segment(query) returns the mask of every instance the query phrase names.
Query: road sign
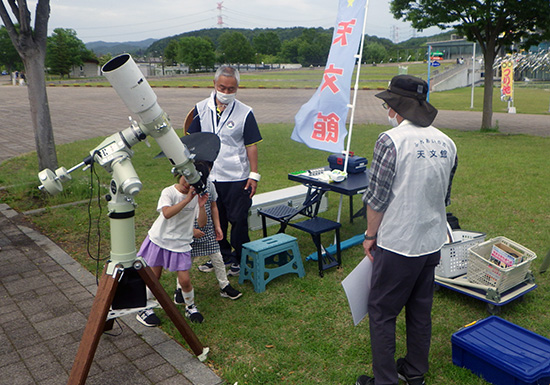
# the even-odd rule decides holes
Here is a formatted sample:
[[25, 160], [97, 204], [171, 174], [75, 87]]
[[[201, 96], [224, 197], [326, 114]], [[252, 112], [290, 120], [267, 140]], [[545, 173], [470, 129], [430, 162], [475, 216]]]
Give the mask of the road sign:
[[441, 65], [440, 62], [436, 61], [432, 61], [431, 64], [431, 66], [436, 67], [440, 66]]

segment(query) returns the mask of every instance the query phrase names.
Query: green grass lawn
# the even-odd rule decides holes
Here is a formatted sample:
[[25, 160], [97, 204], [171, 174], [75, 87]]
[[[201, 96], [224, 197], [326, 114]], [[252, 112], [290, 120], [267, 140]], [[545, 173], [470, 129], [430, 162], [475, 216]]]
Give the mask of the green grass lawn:
[[[205, 323], [191, 325], [201, 342], [211, 349], [207, 363], [229, 384], [353, 384], [358, 375], [371, 372], [368, 321], [354, 327], [341, 282], [364, 257], [362, 247], [356, 246], [343, 252], [343, 268], [327, 270], [323, 279], [318, 276], [316, 262], [305, 261], [306, 276], [300, 279], [293, 275], [282, 276], [269, 283], [264, 293], [255, 293], [249, 281], [240, 286], [236, 277], [231, 279], [231, 284], [244, 292], [243, 297], [237, 301], [221, 299], [214, 275], [201, 273], [194, 267], [192, 273], [197, 305], [205, 317]], [[534, 251], [539, 257], [532, 266], [538, 288], [519, 300], [503, 307], [499, 316], [549, 338], [550, 319], [547, 315], [547, 305], [550, 300], [550, 285], [547, 274], [538, 274], [538, 268], [550, 246], [549, 222], [550, 218], [549, 138], [493, 133], [466, 132], [442, 129], [456, 142], [459, 153], [459, 165], [453, 186], [452, 203], [448, 210], [458, 217], [463, 229], [487, 233], [487, 239], [504, 235]], [[91, 172], [74, 171], [72, 180], [64, 185], [65, 191], [54, 198], [37, 191], [36, 154], [29, 154], [0, 163], [0, 199], [21, 212], [42, 207], [47, 210], [26, 218], [92, 272], [97, 268], [94, 259], [108, 256], [110, 239], [105, 203], [101, 197], [106, 193]], [[427, 379], [428, 384], [482, 385], [487, 383], [467, 370], [453, 366], [451, 358], [451, 335], [468, 323], [489, 316], [484, 302], [443, 288], [435, 293], [433, 313], [433, 332], [430, 369]], [[293, 126], [282, 124], [268, 124], [260, 126], [264, 140], [259, 146], [261, 180], [258, 193], [296, 185], [287, 178], [288, 172], [327, 165], [328, 153], [310, 149], [289, 139]], [[151, 139], [152, 148], [136, 144], [133, 163], [144, 187], [136, 199], [136, 243], [138, 247], [156, 216], [155, 207], [161, 189], [174, 182], [166, 159], [152, 159], [160, 150]], [[380, 125], [357, 125], [354, 129], [352, 151], [370, 160], [374, 142], [379, 133], [388, 128]], [[68, 168], [80, 162], [102, 138], [58, 146], [59, 164]], [[350, 224], [346, 197], [342, 211], [343, 239], [364, 232], [367, 222], [360, 218]], [[287, 233], [297, 237], [303, 258], [315, 251], [310, 236], [290, 228]], [[329, 209], [320, 216], [336, 219], [340, 195], [329, 193]], [[405, 354], [404, 317], [398, 319], [397, 356]], [[184, 342], [162, 310], [158, 310], [163, 322], [162, 328], [185, 346]], [[90, 180], [95, 181], [92, 203], [56, 208], [58, 204], [88, 199]], [[175, 274], [165, 273], [161, 281], [170, 295], [175, 288]], [[96, 169], [102, 187], [108, 185], [110, 177], [103, 169]], [[101, 250], [97, 252], [96, 225], [102, 231]], [[261, 231], [251, 231], [251, 239], [261, 239]], [[360, 196], [355, 196], [355, 208], [360, 206]], [[195, 266], [205, 261], [197, 259]]]

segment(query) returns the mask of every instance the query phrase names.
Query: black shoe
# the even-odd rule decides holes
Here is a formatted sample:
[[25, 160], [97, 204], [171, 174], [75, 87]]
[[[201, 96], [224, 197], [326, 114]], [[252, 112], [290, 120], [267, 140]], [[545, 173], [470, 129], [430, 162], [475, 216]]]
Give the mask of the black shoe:
[[191, 322], [198, 323], [202, 323], [204, 319], [202, 315], [194, 304], [193, 305], [187, 306], [185, 312], [185, 316], [190, 319]]
[[205, 273], [212, 272], [214, 269], [214, 267], [211, 261], [210, 260], [205, 263], [199, 266], [198, 265], [198, 270]]
[[183, 297], [182, 290], [183, 289], [179, 288], [175, 290], [174, 295], [174, 303], [180, 305], [184, 304], [185, 302]]
[[227, 273], [227, 276], [239, 276], [240, 272], [240, 265], [235, 263], [233, 263]]
[[160, 325], [161, 323], [160, 319], [158, 318], [152, 309], [146, 309], [148, 310], [144, 310], [137, 313], [136, 318], [139, 322], [148, 327], [155, 327]]
[[405, 372], [404, 368], [405, 364], [405, 362], [404, 358], [399, 358], [396, 363], [396, 366], [398, 374], [398, 378], [403, 381], [408, 385], [425, 385], [425, 383], [424, 376], [408, 376]]
[[373, 377], [370, 377], [366, 375], [361, 375], [357, 380], [355, 384], [356, 385], [374, 385], [375, 383], [375, 381]]
[[229, 298], [233, 300], [235, 300], [241, 297], [242, 293], [239, 291], [235, 289], [229, 284], [222, 289], [220, 289], [220, 295], [225, 298]]

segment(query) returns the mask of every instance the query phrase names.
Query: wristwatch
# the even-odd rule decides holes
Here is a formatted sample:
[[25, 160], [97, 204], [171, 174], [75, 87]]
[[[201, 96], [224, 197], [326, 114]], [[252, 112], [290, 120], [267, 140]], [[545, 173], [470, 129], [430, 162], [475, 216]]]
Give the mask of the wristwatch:
[[366, 232], [365, 231], [364, 238], [366, 240], [375, 240], [377, 237], [377, 235], [372, 236], [368, 236]]

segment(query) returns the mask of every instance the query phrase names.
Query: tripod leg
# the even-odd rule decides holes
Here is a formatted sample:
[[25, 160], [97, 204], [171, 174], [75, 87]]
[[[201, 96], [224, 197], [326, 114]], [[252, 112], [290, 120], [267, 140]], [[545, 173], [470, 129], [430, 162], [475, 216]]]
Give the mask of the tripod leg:
[[145, 266], [138, 268], [135, 263], [134, 265], [145, 283], [155, 296], [166, 313], [195, 354], [202, 361], [207, 357], [202, 355], [208, 352], [203, 346], [196, 335], [187, 323], [160, 283], [149, 266]]
[[121, 270], [118, 268], [113, 276], [106, 274], [106, 268], [100, 280], [96, 295], [89, 316], [75, 359], [73, 364], [68, 382], [69, 385], [85, 383], [101, 336], [104, 330], [106, 320], [108, 312], [114, 297], [120, 276]]

